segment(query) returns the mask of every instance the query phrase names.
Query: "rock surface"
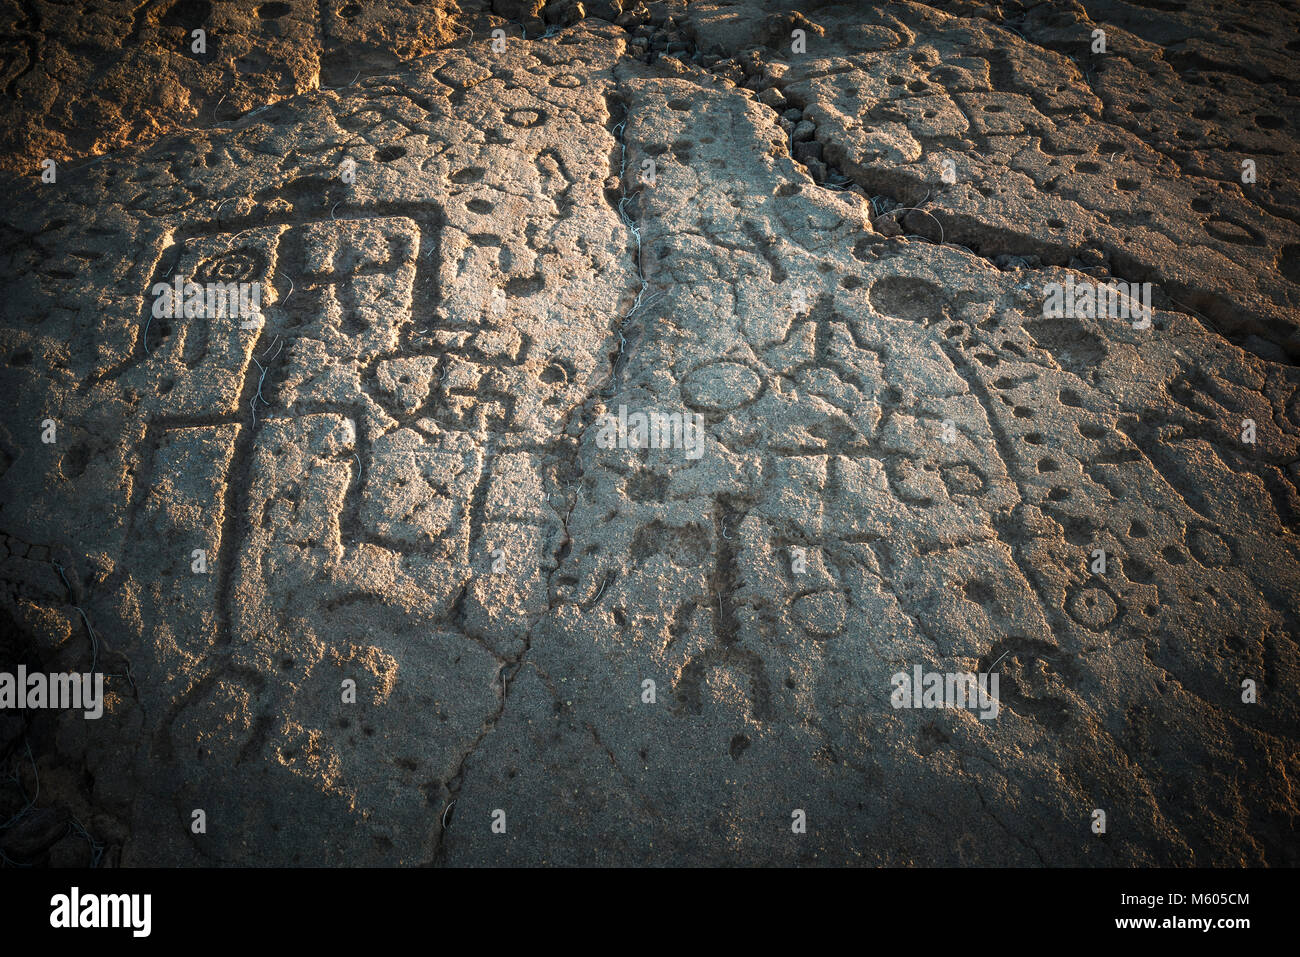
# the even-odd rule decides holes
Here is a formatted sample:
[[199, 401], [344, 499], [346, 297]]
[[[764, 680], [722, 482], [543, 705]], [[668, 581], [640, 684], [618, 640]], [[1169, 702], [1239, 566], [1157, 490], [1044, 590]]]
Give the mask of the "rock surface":
[[[989, 5], [708, 3], [539, 3], [104, 5], [86, 21], [43, 3], [7, 32], [2, 384], [9, 406], [0, 437], [0, 668], [107, 672], [107, 713], [0, 712], [0, 750], [14, 777], [0, 788], [0, 851], [19, 864], [640, 864], [1295, 865], [1300, 607], [1300, 214], [1295, 10], [1284, 3], [1248, 19], [1196, 2], [1175, 13], [1121, 2]], [[998, 713], [893, 707], [891, 677], [922, 671], [999, 674]], [[155, 285], [175, 278], [261, 284], [262, 319], [154, 317]], [[1153, 321], [1044, 315], [1048, 284], [1152, 283]], [[619, 411], [700, 417], [699, 447], [608, 447], [601, 430]], [[186, 55], [183, 36], [205, 25], [210, 59]]]

